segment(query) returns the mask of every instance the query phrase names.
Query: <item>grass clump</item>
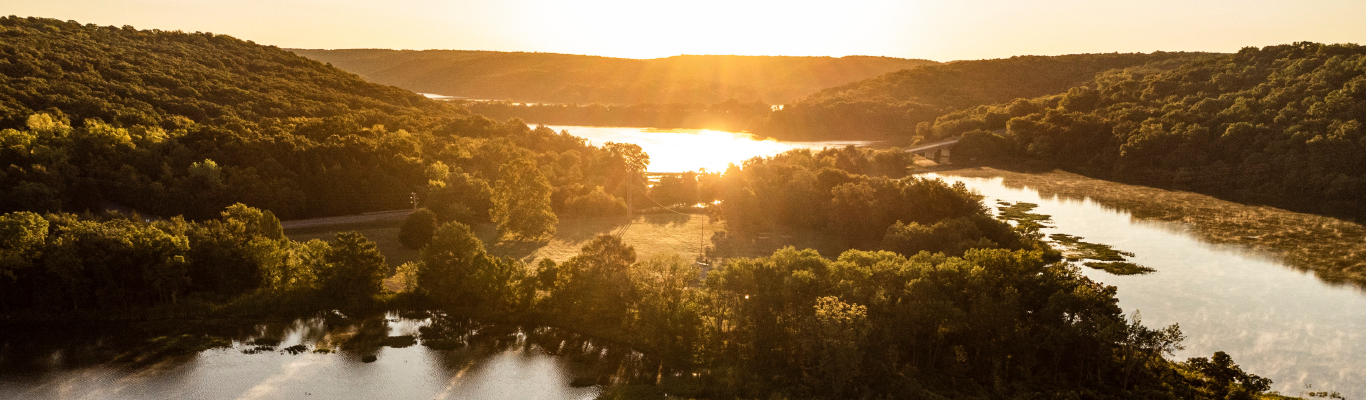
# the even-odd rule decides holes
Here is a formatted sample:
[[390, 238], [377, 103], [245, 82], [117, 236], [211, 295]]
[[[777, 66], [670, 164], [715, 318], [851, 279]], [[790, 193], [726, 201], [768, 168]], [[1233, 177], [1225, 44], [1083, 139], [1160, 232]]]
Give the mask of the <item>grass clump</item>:
[[1100, 269], [1115, 275], [1141, 275], [1156, 272], [1156, 270], [1149, 267], [1144, 266], [1128, 262], [1120, 261], [1114, 261], [1110, 262], [1087, 262], [1083, 263], [1085, 266], [1096, 269]]
[[1049, 235], [1049, 238], [1061, 245], [1066, 249], [1071, 251], [1067, 256], [1069, 260], [1076, 261], [1084, 259], [1112, 262], [1117, 262], [1126, 261], [1126, 257], [1134, 257], [1133, 253], [1114, 249], [1109, 245], [1085, 242], [1082, 237], [1059, 233]]
[[1013, 203], [1002, 201], [998, 201], [998, 219], [1015, 222], [1020, 227], [1030, 230], [1036, 230], [1044, 228], [1051, 228], [1047, 223], [1051, 222], [1051, 215], [1031, 213], [1038, 205], [1034, 203], [1022, 202]]
[[305, 352], [308, 350], [306, 345], [301, 344], [296, 344], [296, 345], [285, 348], [281, 350], [292, 355], [297, 355]]

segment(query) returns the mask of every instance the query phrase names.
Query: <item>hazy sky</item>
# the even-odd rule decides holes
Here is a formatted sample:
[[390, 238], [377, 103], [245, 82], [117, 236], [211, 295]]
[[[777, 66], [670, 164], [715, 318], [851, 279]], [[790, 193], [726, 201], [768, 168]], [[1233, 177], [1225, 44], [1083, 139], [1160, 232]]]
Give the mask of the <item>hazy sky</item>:
[[399, 0], [377, 1], [337, 0], [4, 0], [0, 13], [54, 18], [106, 25], [221, 33], [263, 44], [302, 48], [374, 48], [533, 51], [646, 58], [683, 54], [810, 55], [877, 55], [938, 60], [997, 58], [1024, 54], [1047, 55], [1092, 52], [1208, 51], [1231, 52], [1241, 48], [1303, 41], [1366, 43], [1366, 0], [1228, 1], [1204, 0], [1086, 1], [960, 0], [893, 1], [856, 0], [804, 1], [693, 0], [689, 1], [607, 0], [550, 1], [546, 0]]

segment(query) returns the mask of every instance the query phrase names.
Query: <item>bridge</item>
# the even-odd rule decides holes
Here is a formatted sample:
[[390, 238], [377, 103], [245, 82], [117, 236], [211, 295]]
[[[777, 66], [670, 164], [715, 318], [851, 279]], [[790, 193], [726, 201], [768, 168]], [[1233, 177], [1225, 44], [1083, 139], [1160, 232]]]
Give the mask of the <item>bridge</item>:
[[906, 152], [921, 156], [934, 161], [938, 164], [942, 165], [951, 164], [950, 159], [950, 151], [958, 142], [960, 138], [953, 138], [938, 142], [915, 147], [905, 150]]

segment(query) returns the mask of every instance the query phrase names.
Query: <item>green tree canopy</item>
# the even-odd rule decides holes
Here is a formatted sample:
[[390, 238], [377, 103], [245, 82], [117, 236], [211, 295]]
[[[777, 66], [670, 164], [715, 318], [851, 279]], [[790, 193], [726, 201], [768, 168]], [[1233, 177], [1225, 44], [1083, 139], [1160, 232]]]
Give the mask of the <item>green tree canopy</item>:
[[499, 173], [499, 177], [495, 185], [492, 218], [498, 225], [500, 235], [520, 240], [539, 240], [553, 234], [558, 220], [551, 206], [551, 188], [546, 178], [532, 161], [519, 158], [504, 164]]

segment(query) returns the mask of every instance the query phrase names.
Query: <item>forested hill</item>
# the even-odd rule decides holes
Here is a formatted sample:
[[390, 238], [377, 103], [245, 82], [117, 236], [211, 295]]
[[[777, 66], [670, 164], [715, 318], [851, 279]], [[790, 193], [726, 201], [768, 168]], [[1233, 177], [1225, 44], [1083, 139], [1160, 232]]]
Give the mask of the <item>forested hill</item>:
[[814, 91], [888, 73], [938, 63], [927, 60], [859, 56], [831, 57], [736, 56], [730, 55], [685, 55], [655, 59], [633, 59], [546, 53], [442, 50], [413, 51], [372, 49], [312, 50], [294, 49], [295, 53], [359, 74], [374, 82], [392, 85], [419, 92], [474, 98], [528, 102], [628, 104], [654, 103], [663, 104], [718, 103], [732, 98], [745, 102], [759, 101], [771, 104], [783, 104]]
[[252, 126], [266, 118], [324, 117], [362, 110], [407, 115], [435, 110], [439, 105], [407, 90], [369, 83], [360, 78], [282, 50], [211, 33], [185, 33], [96, 26], [57, 21], [9, 17], [0, 22], [0, 121], [0, 128], [20, 128], [29, 115], [58, 109], [78, 122], [95, 117], [109, 123], [133, 125], [158, 125], [170, 129], [189, 121], [220, 126], [235, 122]]
[[1072, 87], [1089, 84], [1100, 71], [1149, 64], [1156, 68], [1173, 68], [1190, 61], [1215, 56], [1209, 53], [1188, 53], [1156, 52], [1149, 54], [1138, 53], [1082, 54], [1055, 56], [1019, 56], [1003, 59], [960, 61], [896, 72], [815, 92], [773, 114], [764, 125], [755, 129], [767, 135], [788, 139], [823, 139], [910, 138], [920, 122], [932, 122], [936, 117], [957, 109], [1061, 93]]
[[572, 170], [573, 174], [548, 174], [559, 195], [593, 190], [580, 182], [601, 178], [602, 168], [578, 167], [607, 161], [606, 151], [584, 145], [580, 139], [516, 123], [498, 123], [403, 89], [367, 82], [360, 77], [280, 49], [211, 33], [188, 33], [88, 25], [49, 19], [0, 17], [0, 211], [82, 211], [116, 204], [152, 215], [211, 218], [236, 201], [272, 211], [284, 219], [411, 207], [412, 192], [425, 196], [432, 185], [441, 191], [460, 191], [467, 216], [487, 218], [488, 188], [505, 162], [523, 158]]
[[1366, 220], [1366, 95], [1366, 47], [1350, 44], [1300, 43], [1245, 50], [1200, 61], [1167, 71], [1140, 68], [1112, 71], [1099, 77], [1094, 88], [1077, 87], [1063, 94], [961, 111], [940, 118], [932, 129], [924, 130], [930, 140], [969, 132], [953, 156], [992, 158], [1022, 156], [1048, 161], [1107, 179], [1205, 192], [1245, 202], [1270, 204], [1297, 210]]

